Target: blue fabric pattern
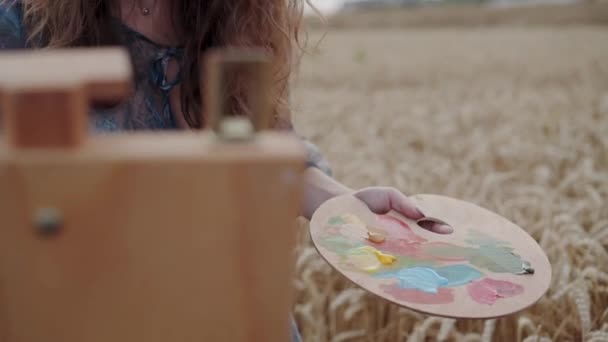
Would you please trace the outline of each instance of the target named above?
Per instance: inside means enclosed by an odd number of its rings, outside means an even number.
[[[7,2],[6,4],[0,5],[0,49],[16,49],[25,47],[25,37],[21,14],[20,5],[14,2]]]
[[[178,128],[171,108],[170,97],[171,91],[180,83],[181,79],[179,72],[175,78],[171,80],[167,78],[167,72],[170,62],[174,61],[179,65],[183,55],[182,48],[162,46],[152,41],[138,32],[131,29],[125,25],[120,24],[124,40],[134,62],[135,92],[132,97],[117,108],[104,109],[94,108],[92,112],[92,129],[98,132],[111,132],[123,130],[173,130]]]

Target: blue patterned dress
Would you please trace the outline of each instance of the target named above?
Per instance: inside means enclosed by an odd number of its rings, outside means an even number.
[[[179,65],[183,52],[181,48],[160,45],[137,32],[120,23],[120,31],[124,36],[124,40],[133,60],[136,90],[131,98],[116,107],[110,108],[92,108],[90,124],[93,131],[101,133],[128,130],[169,130],[178,129],[170,104],[169,96],[173,88],[180,83],[179,75],[173,79],[167,79],[167,69],[169,64],[173,59]],[[22,15],[21,8],[18,2],[11,2],[12,6],[4,2],[0,6],[0,50],[27,48],[25,27],[22,22]],[[330,174],[329,168],[323,157],[317,148],[307,140],[303,140],[308,152],[308,166],[316,167]],[[294,322],[292,320],[292,341],[299,341],[300,337]]]

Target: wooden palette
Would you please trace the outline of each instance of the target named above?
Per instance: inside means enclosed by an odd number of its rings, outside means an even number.
[[[350,195],[333,198],[321,206],[313,216],[310,227],[314,245],[329,264],[360,287],[400,306],[431,315],[454,318],[486,319],[509,315],[529,307],[541,298],[548,289],[551,279],[551,265],[543,251],[533,238],[517,225],[498,215],[471,203],[436,195],[417,195],[411,197],[419,208],[428,216],[444,221],[454,228],[454,233],[446,235],[436,234],[420,227],[416,222],[393,212],[386,215],[377,215],[371,212],[363,202]]]

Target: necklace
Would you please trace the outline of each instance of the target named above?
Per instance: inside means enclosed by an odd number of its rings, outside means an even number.
[[[140,9],[143,16],[148,16],[151,12],[151,11],[156,5],[156,0],[155,0],[152,5],[153,6],[147,7],[149,6],[140,5]]]

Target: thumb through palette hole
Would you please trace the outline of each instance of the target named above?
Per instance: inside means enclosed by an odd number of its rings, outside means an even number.
[[[433,233],[442,235],[446,235],[453,234],[454,230],[453,226],[443,221],[436,218],[429,217],[425,217],[416,221],[419,226]]]

